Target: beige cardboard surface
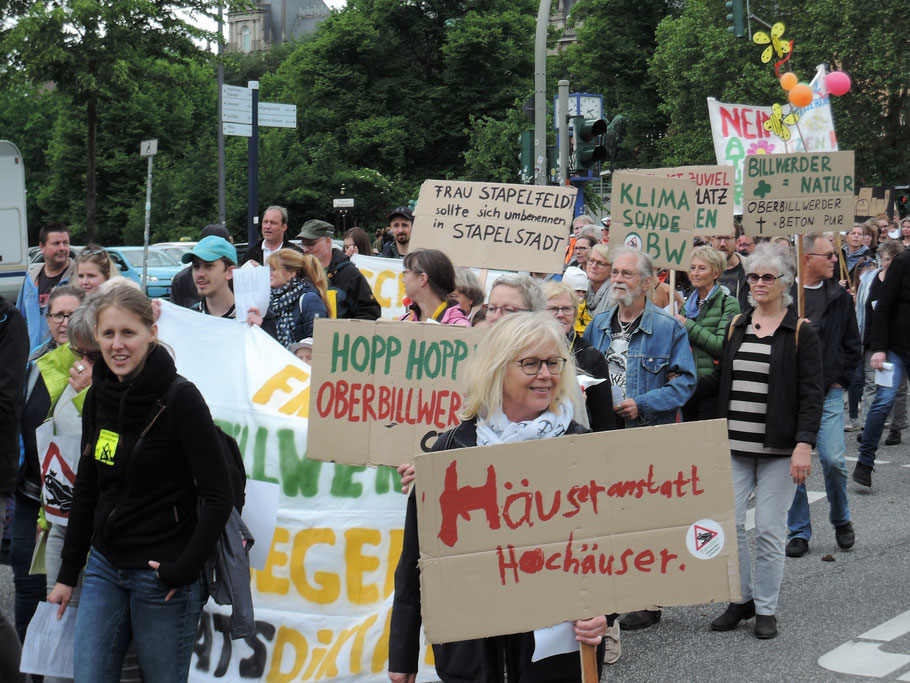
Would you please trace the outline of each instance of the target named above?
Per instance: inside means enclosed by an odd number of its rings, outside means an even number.
[[[650,607],[735,601],[740,597],[729,446],[723,419],[424,454],[417,457],[417,494],[423,624],[429,641],[435,643],[521,632],[571,620]]]
[[[317,319],[315,323],[306,456],[310,459],[360,465],[396,465],[413,461],[415,454],[431,448],[437,435],[461,423],[456,415],[462,404],[462,374],[474,349],[486,331],[458,326],[408,322]]]
[[[667,168],[643,169],[630,169],[633,173],[688,180],[696,183],[693,224],[685,227],[692,230],[697,235],[732,234],[734,211],[734,187],[735,167],[726,165],[701,165]]]
[[[882,186],[874,187],[861,187],[856,189],[854,214],[855,220],[862,221],[880,214],[887,214],[892,208],[894,193],[893,188]]]
[[[409,248],[433,248],[445,252],[456,266],[552,273],[562,273],[577,191],[573,188],[494,183],[428,180],[421,186]]]
[[[746,155],[743,174],[743,228],[747,235],[770,237],[784,235],[846,230],[852,226],[855,206],[854,189],[854,152],[849,151],[760,155]]]
[[[656,267],[677,270],[688,270],[692,245],[695,208],[696,184],[689,180],[622,171],[613,174],[611,244],[625,244],[650,254]]]

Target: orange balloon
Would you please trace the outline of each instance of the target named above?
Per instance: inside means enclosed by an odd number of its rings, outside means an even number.
[[[804,83],[799,83],[790,90],[788,96],[789,102],[795,107],[800,108],[807,107],[812,101],[814,94],[810,86]]]
[[[781,76],[780,80],[780,84],[782,88],[786,91],[790,91],[796,86],[798,82],[798,78],[794,73],[790,72],[786,72]]]

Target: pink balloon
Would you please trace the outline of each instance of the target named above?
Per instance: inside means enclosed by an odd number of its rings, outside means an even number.
[[[841,71],[835,71],[828,74],[825,79],[825,85],[829,94],[839,96],[846,94],[850,90],[851,82],[849,75],[845,72]]]

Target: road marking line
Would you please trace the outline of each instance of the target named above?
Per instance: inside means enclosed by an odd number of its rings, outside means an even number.
[[[819,665],[828,670],[858,676],[882,678],[894,672],[910,663],[910,655],[882,652],[878,643],[860,642],[850,641],[823,655],[817,660]]]
[[[747,531],[755,528],[755,509],[751,508],[746,511],[745,530]],[[826,492],[808,491],[807,494],[808,501],[810,504],[816,501],[826,497]]]
[[[907,611],[881,624],[858,636],[860,638],[868,640],[884,641],[890,641],[900,637],[910,632],[910,611]]]
[[[891,464],[891,461],[882,460],[876,459],[875,462],[876,465]],[[850,456],[845,456],[845,460],[853,462],[858,462],[858,458]]]

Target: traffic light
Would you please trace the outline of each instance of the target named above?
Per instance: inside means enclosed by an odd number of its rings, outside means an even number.
[[[744,0],[726,0],[725,5],[728,11],[726,18],[728,24],[727,31],[738,37],[744,36],[745,32],[745,23]]]
[[[520,167],[520,182],[526,184],[532,184],[534,180],[534,132],[530,130],[526,130],[521,133],[520,138],[520,151],[519,155]]]
[[[607,122],[602,119],[586,119],[582,117],[572,117],[574,150],[570,157],[570,173],[581,173],[586,171],[596,164],[608,158],[608,152],[601,142],[600,136],[607,132]]]

